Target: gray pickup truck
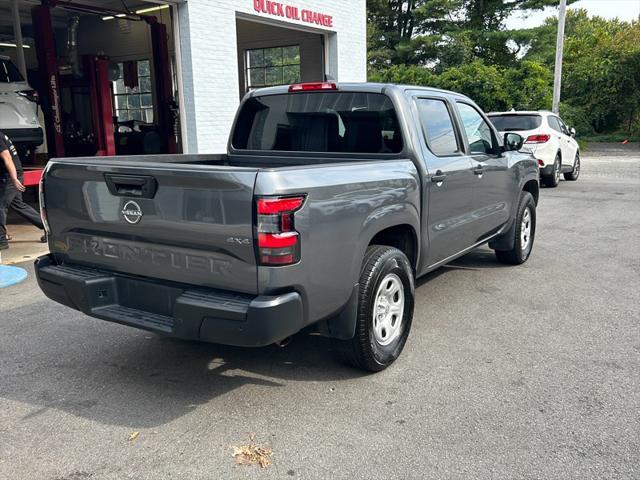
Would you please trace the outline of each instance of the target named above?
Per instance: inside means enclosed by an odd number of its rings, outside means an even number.
[[[384,369],[400,355],[409,334],[413,315],[415,279],[487,242],[501,262],[520,264],[528,260],[534,239],[539,184],[537,162],[528,154],[518,152],[523,138],[508,132],[502,139],[482,111],[466,96],[436,89],[397,85],[317,83],[268,88],[250,92],[241,103],[229,141],[227,154],[58,159],[50,161],[43,177],[40,200],[51,253],[35,261],[39,286],[50,299],[98,318],[181,338],[241,346],[261,346],[282,342],[303,329],[331,337],[340,356],[353,365],[372,372]]]

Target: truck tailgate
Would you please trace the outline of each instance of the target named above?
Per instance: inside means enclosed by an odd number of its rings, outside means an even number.
[[[102,158],[75,162],[70,159],[51,163],[44,180],[44,202],[51,231],[50,246],[57,259],[65,262],[105,268],[117,272],[200,286],[257,294],[257,269],[253,243],[253,189],[258,170],[254,168],[166,163],[134,163]]]

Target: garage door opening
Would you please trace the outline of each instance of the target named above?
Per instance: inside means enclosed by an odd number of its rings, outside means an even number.
[[[239,89],[241,97],[250,90],[257,88],[287,84],[323,81],[325,77],[325,37],[321,34],[294,29],[238,18],[236,22],[237,35],[239,78]]]
[[[25,168],[23,183],[29,188],[23,197],[37,208],[37,186],[43,168],[49,158],[174,153],[181,152],[176,40],[173,32],[175,7],[160,1],[134,0],[0,0],[0,128],[15,144]],[[11,254],[4,256],[5,261],[15,258],[25,260],[21,248],[30,249],[39,244],[41,232],[10,213]]]

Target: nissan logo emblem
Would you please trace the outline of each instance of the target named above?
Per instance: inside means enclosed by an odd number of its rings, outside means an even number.
[[[121,212],[124,219],[130,224],[135,224],[139,223],[143,215],[141,207],[134,201],[128,201],[124,206]]]

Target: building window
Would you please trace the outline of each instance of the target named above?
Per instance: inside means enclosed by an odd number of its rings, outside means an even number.
[[[300,49],[299,45],[259,49],[246,50],[246,74],[245,76],[248,90],[261,87],[299,83],[301,80]]]
[[[140,121],[146,123],[153,123],[154,119],[150,60],[142,60],[135,62],[119,63],[119,76],[118,80],[114,82],[114,90],[116,110],[116,115],[119,122],[124,122],[132,120]]]

